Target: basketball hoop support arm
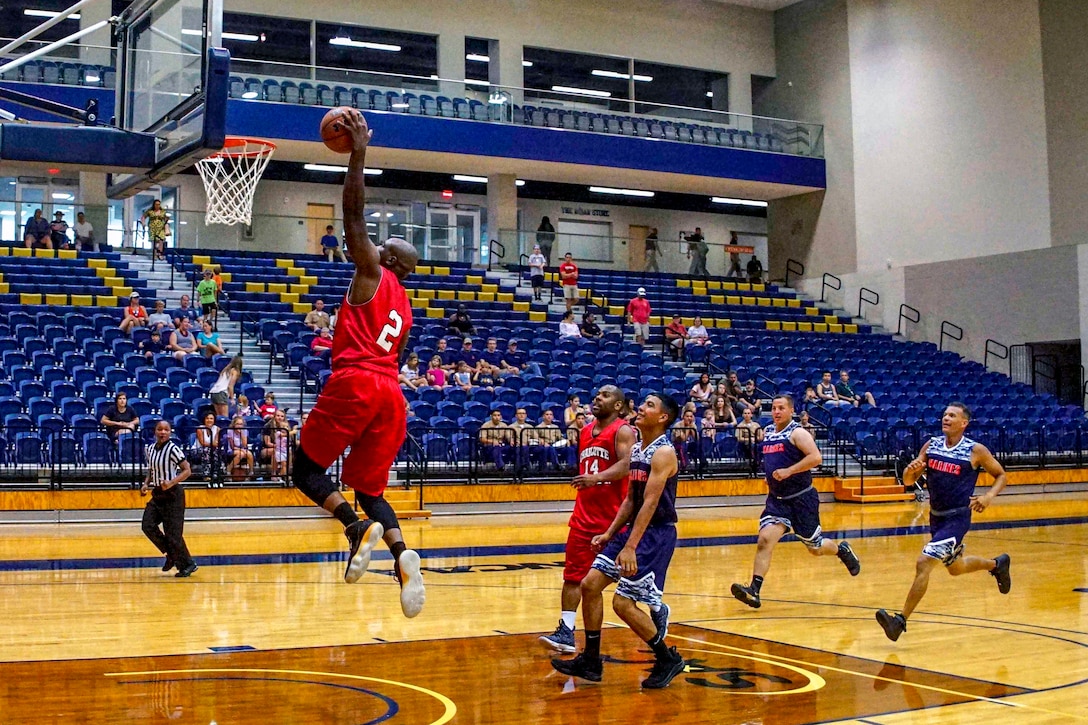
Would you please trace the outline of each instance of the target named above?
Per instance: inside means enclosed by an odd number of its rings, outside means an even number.
[[[81,109],[16,91],[0,87],[0,99],[5,99],[17,104],[75,120],[89,126],[98,125],[99,117],[99,104],[97,99],[89,99],[85,109]]]
[[[14,49],[67,19],[95,0],[80,0],[80,1],[46,21],[32,29],[23,35],[9,43],[0,49],[0,55],[5,55]]]
[[[58,48],[76,41],[87,35],[91,34],[112,23],[116,19],[114,18],[97,22],[70,35],[17,58],[0,66],[0,74],[13,70],[41,56],[49,53]]]

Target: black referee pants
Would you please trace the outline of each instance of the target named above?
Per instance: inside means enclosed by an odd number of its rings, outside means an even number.
[[[185,497],[183,488],[179,484],[167,490],[153,489],[151,500],[146,505],[142,520],[142,530],[145,535],[162,553],[171,557],[179,570],[188,567],[193,561],[183,537],[185,509]]]

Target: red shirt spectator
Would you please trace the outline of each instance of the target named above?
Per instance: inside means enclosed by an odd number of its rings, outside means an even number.
[[[564,261],[559,265],[559,270],[562,286],[577,286],[579,270],[577,266],[572,260],[569,252]]]
[[[651,313],[651,305],[644,296],[640,295],[632,299],[629,303],[627,308],[627,312],[630,317],[632,322],[638,324],[648,324]]]
[[[311,351],[316,354],[325,352],[331,349],[333,345],[333,339],[329,333],[329,328],[321,328],[317,336],[311,341]]]
[[[257,412],[263,419],[270,419],[275,414],[278,409],[275,402],[275,395],[269,392],[265,397],[264,402],[258,407]]]

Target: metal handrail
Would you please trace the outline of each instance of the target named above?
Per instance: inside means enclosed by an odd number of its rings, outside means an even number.
[[[862,312],[863,303],[867,303],[875,306],[880,304],[880,295],[875,291],[865,287],[861,287],[859,290],[858,318],[863,317]],[[866,293],[869,293],[869,297],[866,297]]]
[[[803,277],[805,273],[805,265],[801,262],[792,258],[788,258],[786,264],[786,272],[784,282],[784,286],[789,287],[789,281],[791,273],[797,274],[799,277]]]
[[[820,303],[825,301],[825,290],[830,287],[831,289],[836,291],[841,289],[842,285],[841,279],[830,273],[824,273],[822,279]],[[833,286],[828,280],[834,280],[835,284]]]
[[[950,321],[945,320],[941,322],[939,345],[939,350],[943,351],[943,341],[946,336],[954,341],[959,341],[963,339],[963,329]]]
[[[988,358],[992,355],[1001,360],[1007,361],[1009,370],[1008,374],[1011,379],[1011,366],[1010,351],[1008,347],[998,341],[991,339],[985,340],[984,361],[984,367],[989,368]],[[998,349],[991,349],[991,345],[997,348]]]
[[[905,303],[900,305],[899,317],[896,334],[901,336],[903,329],[903,323],[904,319],[909,322],[916,324],[920,322],[920,311],[917,309]],[[907,310],[913,313],[913,317],[906,314]]]
[[[502,259],[505,259],[506,253],[506,248],[500,241],[493,239],[490,242],[488,257],[488,263],[487,267],[488,271],[491,271],[493,262],[495,256],[493,251],[496,247],[500,250]]]

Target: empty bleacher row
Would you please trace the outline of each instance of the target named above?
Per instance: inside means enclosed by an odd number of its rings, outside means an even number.
[[[122,258],[119,253],[78,253],[72,250],[32,250],[21,247],[0,247],[0,312],[4,305],[61,305],[114,307],[128,303],[130,294],[135,291],[145,300],[155,300],[156,294]]]
[[[116,83],[116,72],[114,67],[77,62],[60,62],[45,60],[32,60],[19,67],[0,74],[0,80],[11,81],[93,87],[102,87],[113,89]],[[0,64],[4,63],[15,58],[0,58]]]

